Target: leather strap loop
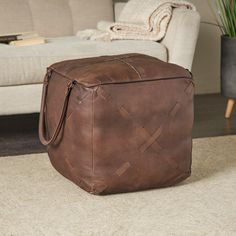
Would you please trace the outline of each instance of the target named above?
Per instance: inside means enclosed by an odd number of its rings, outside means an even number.
[[[39,124],[39,138],[42,144],[46,146],[52,144],[56,139],[61,129],[64,122],[68,105],[69,99],[71,92],[72,89],[75,83],[72,80],[68,85],[67,90],[65,96],[61,113],[58,123],[56,126],[56,128],[51,138],[47,139],[46,136],[47,131],[46,130],[45,118],[46,108],[46,102],[48,87],[48,74],[47,74],[44,81],[43,91],[41,107],[40,113]]]

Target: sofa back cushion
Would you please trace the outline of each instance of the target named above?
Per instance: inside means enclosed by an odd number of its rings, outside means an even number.
[[[73,35],[75,33],[79,30],[90,28],[95,28],[98,21],[101,20],[113,21],[113,5],[112,0],[0,0],[0,34],[5,34],[17,32],[31,31],[33,30],[38,32],[41,36],[48,37],[53,37]]]
[[[29,8],[28,0],[0,0],[0,34],[6,34],[19,32],[32,31],[33,29],[33,23],[31,15],[30,6]]]
[[[81,30],[90,28],[96,28],[97,22],[101,20],[111,21],[115,20],[113,18],[114,13],[113,12],[113,1],[111,0],[69,0],[69,3],[71,8],[73,21],[74,23],[74,28],[73,30],[75,34],[78,30]]]
[[[31,9],[34,26],[35,31],[36,31],[41,35],[49,37],[52,37],[72,35],[73,31],[73,25],[71,13],[70,8],[68,2],[68,0],[29,0],[30,7]]]

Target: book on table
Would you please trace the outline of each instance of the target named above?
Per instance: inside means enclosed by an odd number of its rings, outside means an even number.
[[[28,32],[14,33],[10,34],[0,35],[0,43],[5,44],[11,45],[14,46],[21,46],[32,45],[41,44],[45,43],[45,39],[44,38],[39,36],[36,31],[35,33],[34,31],[32,32]]]

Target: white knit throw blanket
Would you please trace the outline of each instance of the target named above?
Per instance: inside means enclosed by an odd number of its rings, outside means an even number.
[[[120,39],[148,40],[157,41],[161,40],[165,36],[167,28],[173,12],[173,8],[181,7],[195,11],[196,9],[194,5],[186,1],[182,0],[130,0],[125,6],[122,11],[119,17],[118,22],[108,22],[102,21],[98,22],[97,29],[90,29],[78,32],[77,35],[80,39],[85,40],[99,40],[108,41]]]

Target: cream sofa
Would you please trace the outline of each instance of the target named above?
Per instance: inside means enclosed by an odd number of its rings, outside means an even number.
[[[47,66],[58,61],[69,59],[136,52],[153,56],[165,61],[178,64],[186,68],[191,70],[192,63],[199,29],[200,18],[199,13],[184,9],[175,9],[165,37],[160,43],[148,41],[122,40],[110,42],[79,41],[75,34],[78,30],[89,28],[95,28],[98,20],[106,20],[110,21],[114,20],[125,3],[116,3],[114,8],[113,0],[0,0],[0,34],[4,34],[22,31],[36,31],[42,36],[48,38],[48,43],[43,45],[19,47],[15,47],[6,45],[0,45],[0,115],[18,114],[39,112],[43,77]]]

